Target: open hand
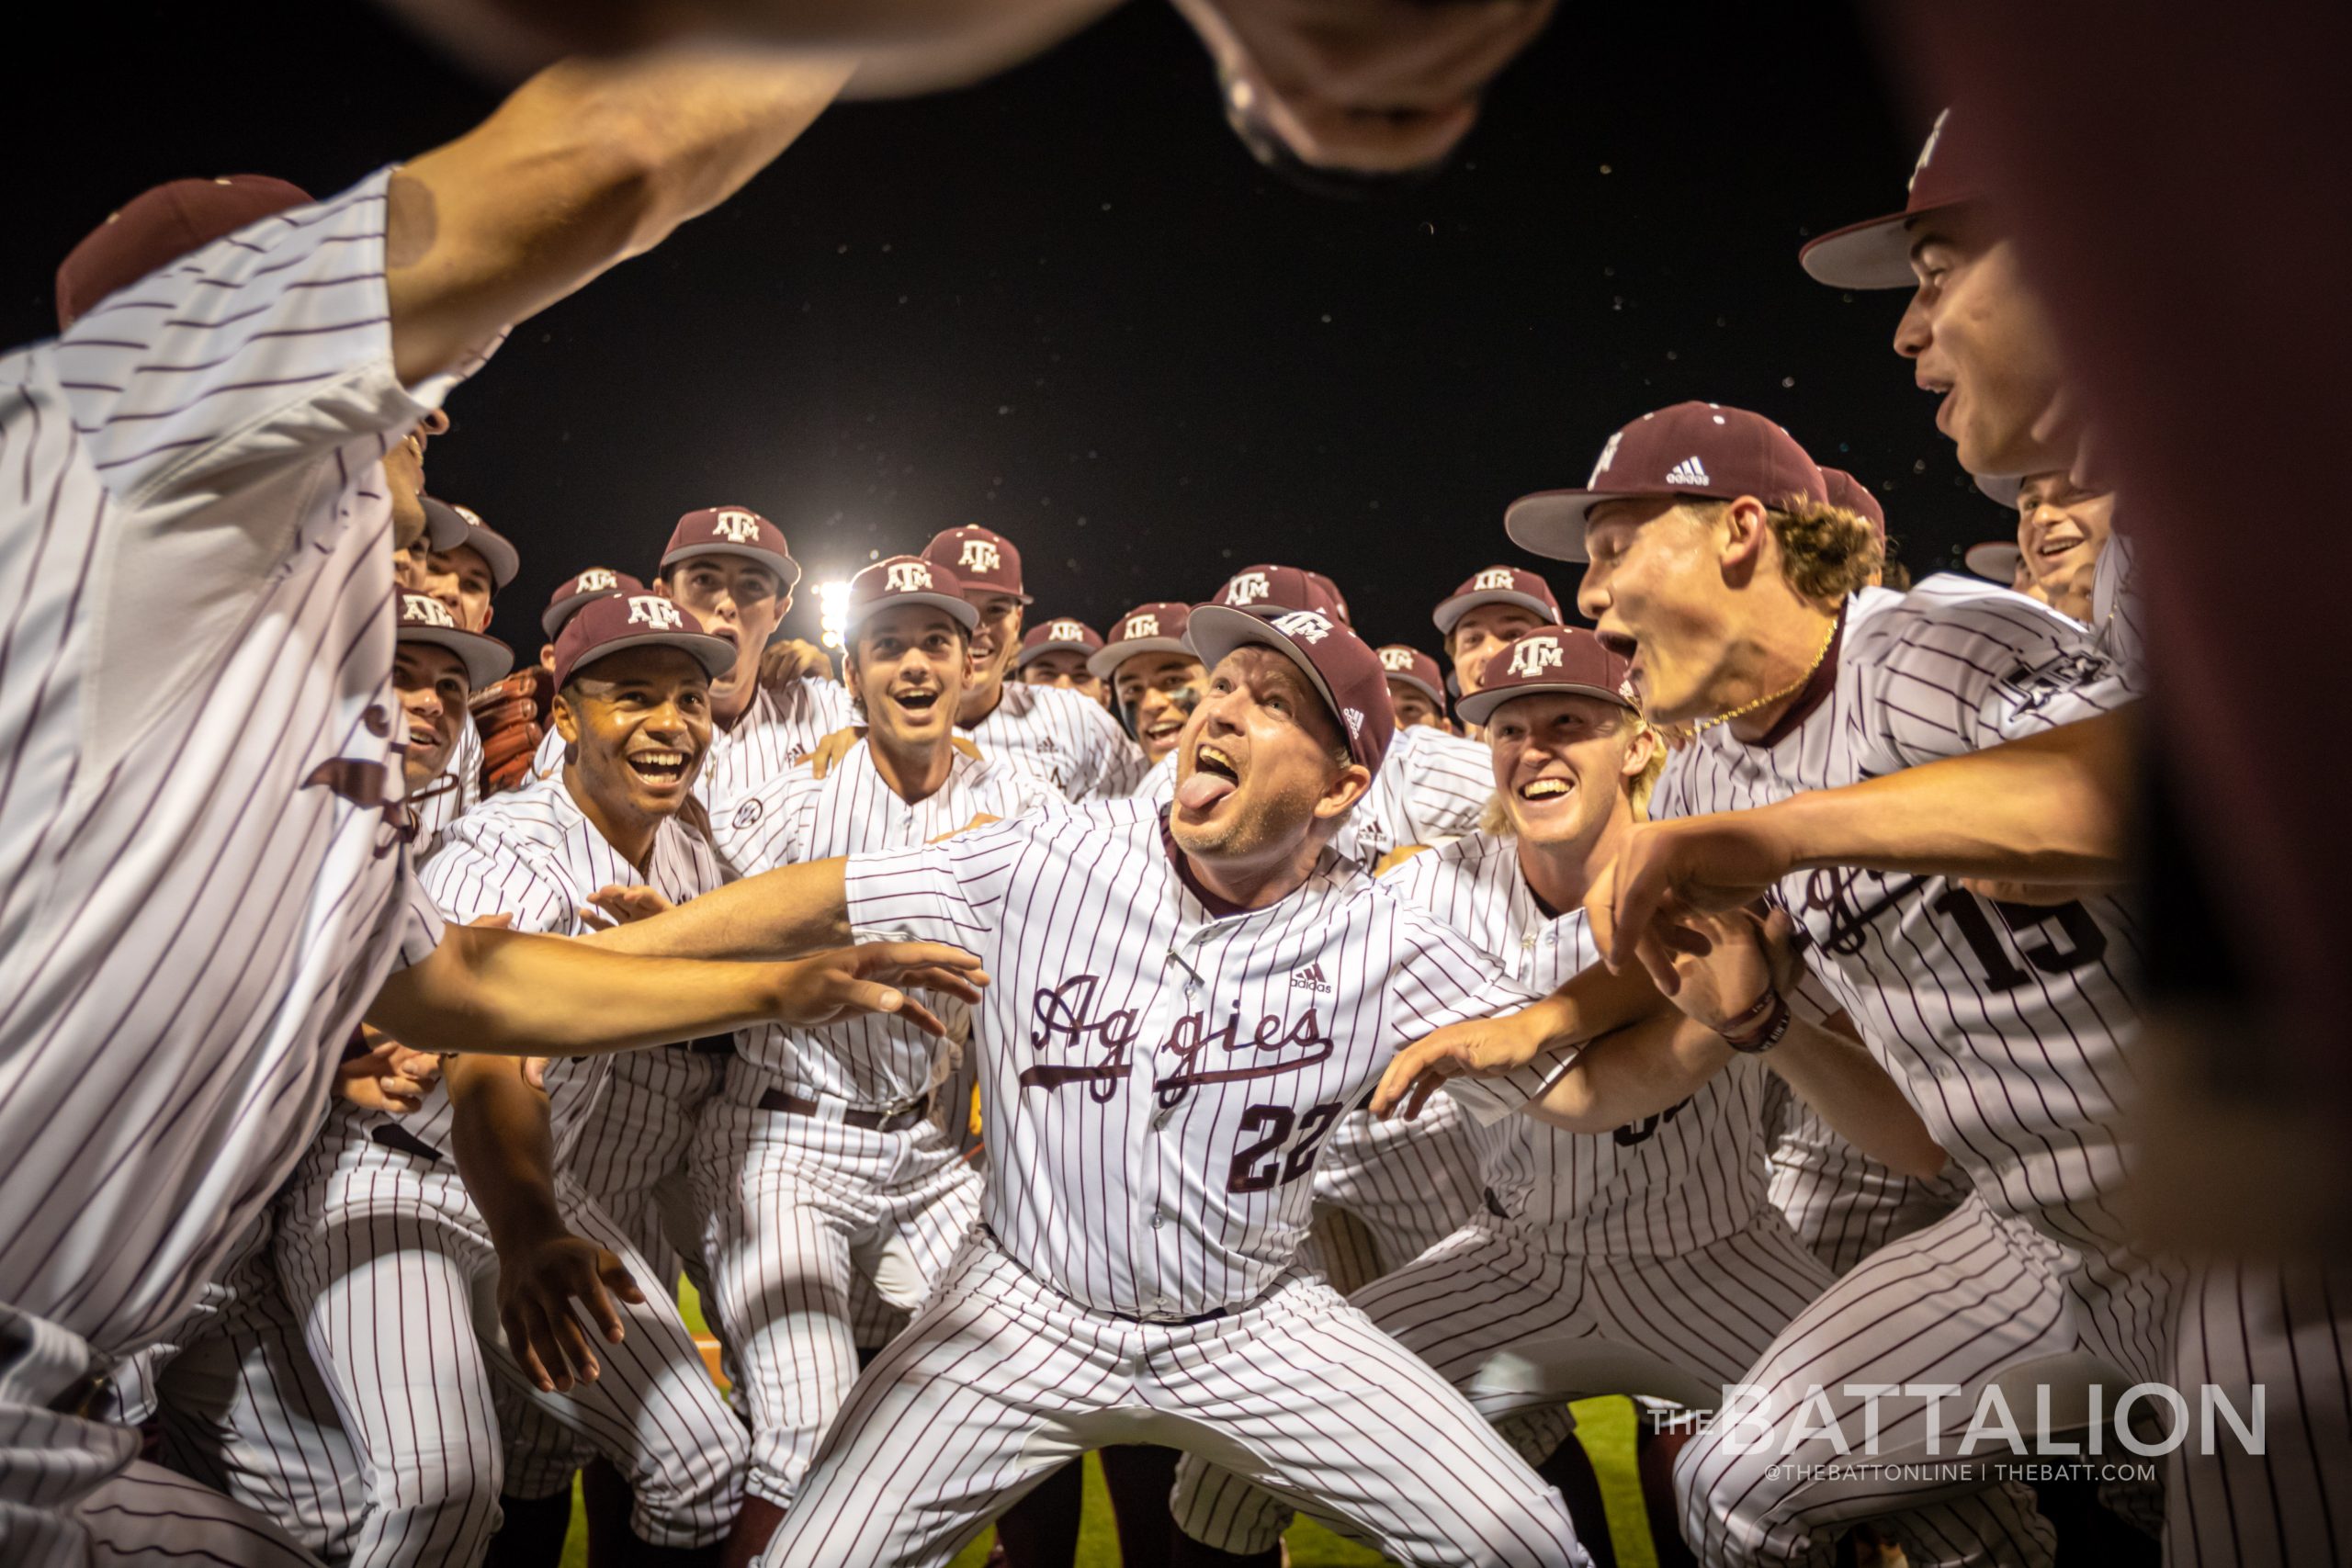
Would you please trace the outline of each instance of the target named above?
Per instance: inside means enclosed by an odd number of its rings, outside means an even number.
[[[671,899],[650,886],[607,885],[590,896],[587,906],[580,910],[583,922],[598,930],[641,920],[675,908]]]
[[[1430,1098],[1450,1077],[1459,1076],[1492,1077],[1504,1075],[1533,1060],[1549,1043],[1545,1031],[1532,1026],[1525,1010],[1489,1019],[1472,1020],[1446,1026],[1399,1052],[1384,1073],[1370,1105],[1374,1114],[1386,1119],[1401,1106],[1406,1119],[1416,1118]]]
[[[500,1319],[513,1354],[537,1388],[548,1393],[567,1392],[575,1382],[594,1382],[601,1371],[575,1305],[595,1323],[607,1344],[621,1344],[626,1329],[612,1296],[640,1305],[646,1300],[616,1254],[578,1235],[561,1232],[522,1249],[512,1258],[502,1257],[497,1293]]]
[[[392,1038],[363,1024],[361,1030],[368,1049],[344,1061],[337,1069],[334,1094],[355,1105],[397,1116],[409,1114],[420,1109],[423,1100],[441,1075],[441,1061],[436,1054],[412,1050]]]
[[[1694,915],[1724,913],[1755,901],[1792,869],[1792,853],[1774,830],[1769,810],[1752,810],[1653,822],[1635,827],[1594,880],[1584,900],[1593,940],[1611,971],[1622,971],[1628,962],[1642,961],[1663,990],[1668,988],[1674,964],[1665,934]]]
[[[945,1037],[949,1031],[936,1014],[909,993],[919,988],[975,1005],[989,979],[975,954],[944,942],[865,942],[776,966],[781,976],[773,1016],[780,1022],[808,1029],[849,1017],[873,1013],[896,1015],[935,1036]]]

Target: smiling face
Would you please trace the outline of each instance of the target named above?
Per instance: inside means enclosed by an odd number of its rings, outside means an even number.
[[[918,604],[876,611],[857,626],[844,663],[849,692],[860,703],[875,743],[902,755],[948,745],[967,673],[967,641],[962,626],[946,611]]]
[[[709,744],[712,721],[711,682],[697,660],[675,648],[650,646],[626,649],[600,657],[578,671],[559,695],[553,716],[571,760],[566,777],[576,792],[592,799],[607,820],[649,827],[682,809]]]
[[[2073,457],[2071,436],[2034,430],[2057,400],[2063,378],[2049,321],[2023,276],[2014,245],[1980,206],[1927,214],[1911,228],[1913,268],[1918,283],[1894,334],[1895,351],[1914,361],[1917,386],[1940,396],[1936,426],[1956,443],[1958,461],[1973,475],[2018,475],[2069,467]]]
[[[435,645],[405,641],[397,643],[393,681],[395,693],[406,722],[406,750],[403,755],[403,770],[411,795],[446,772],[462,729],[469,694],[466,666],[457,655]]]
[[[1078,692],[1108,706],[1109,701],[1104,682],[1087,669],[1087,654],[1080,650],[1057,649],[1035,655],[1021,671],[1021,680],[1029,684],[1051,686]]]
[[[1182,850],[1213,864],[1241,866],[1269,864],[1297,854],[1312,832],[1328,832],[1370,784],[1370,773],[1348,759],[1338,721],[1298,666],[1269,648],[1247,645],[1227,655],[1208,677],[1206,693],[1178,739],[1178,779],[1170,826]]]
[[[1009,593],[986,592],[967,596],[980,616],[970,640],[970,673],[963,703],[967,722],[993,710],[1018,651],[1023,634],[1023,607],[1019,596]]]
[[[1598,839],[1627,796],[1628,788],[1647,765],[1657,743],[1655,736],[1621,705],[1579,694],[1537,694],[1501,704],[1489,717],[1487,731],[1498,793],[1521,841],[1535,848],[1581,853]]]
[[[1159,652],[1137,655],[1124,661],[1114,671],[1113,681],[1119,707],[1131,716],[1137,742],[1154,764],[1174,750],[1199,700],[1208,674],[1198,660],[1181,653]]]
[[[423,592],[445,604],[460,628],[483,633],[489,628],[492,613],[491,602],[495,591],[495,578],[486,559],[469,544],[444,552],[429,552],[425,558]]]
[[[1738,604],[1723,569],[1724,531],[1671,499],[1630,499],[1600,502],[1588,516],[1585,538],[1590,560],[1578,590],[1577,604],[1606,645],[1633,662],[1629,681],[1645,716],[1657,723],[1679,723],[1715,715],[1727,705],[1717,694],[1737,637]]]
[[[757,691],[760,656],[792,604],[776,570],[757,558],[715,553],[681,561],[662,576],[658,584],[668,596],[693,613],[704,632],[730,641],[738,652],[733,669],[710,684],[711,713],[721,722],[730,722],[750,705]]]
[[[2111,532],[2112,493],[2078,489],[2062,470],[2029,478],[2018,495],[2019,527],[2018,543],[2033,581],[2058,586],[2069,582],[2077,571],[2095,564]]]
[[[1478,689],[1487,661],[1502,647],[1519,636],[1547,623],[1545,617],[1512,603],[1478,605],[1463,615],[1446,638],[1446,649],[1462,693],[1467,694]]]

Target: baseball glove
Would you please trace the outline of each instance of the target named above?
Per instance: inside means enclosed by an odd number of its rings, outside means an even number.
[[[516,787],[529,779],[532,759],[545,732],[546,675],[535,665],[528,666],[474,694],[469,705],[483,743],[483,792],[494,793]]]

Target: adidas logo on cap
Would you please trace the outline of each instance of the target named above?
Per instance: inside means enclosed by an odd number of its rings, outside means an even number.
[[[1684,459],[1668,471],[1665,481],[1669,484],[1698,485],[1709,485],[1712,480],[1700,458],[1694,455]]]

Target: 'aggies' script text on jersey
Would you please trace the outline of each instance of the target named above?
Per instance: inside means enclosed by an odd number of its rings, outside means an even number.
[[[1532,998],[1462,940],[1330,854],[1301,887],[1262,910],[1232,910],[1196,886],[1155,807],[1133,801],[1095,804],[983,829],[943,844],[851,859],[845,886],[854,927],[960,944],[978,953],[993,979],[974,1021],[991,1182],[986,1217],[1007,1254],[1055,1290],[1098,1312],[1177,1319],[1254,1301],[1285,1274],[1306,1229],[1317,1144],[1401,1045],[1449,1022],[1514,1010]],[[1544,1079],[1535,1068],[1497,1083],[1458,1082],[1448,1090],[1489,1118],[1532,1097]]]
[[[56,341],[0,358],[0,1301],[51,1318],[110,1351],[128,1351],[179,1317],[282,1179],[317,1122],[337,1051],[393,964],[428,953],[441,928],[424,897],[403,892],[407,862],[393,659],[391,524],[381,457],[439,402],[457,375],[403,389],[394,373],[384,271],[385,174],[336,198],[259,221],[110,296]]]

